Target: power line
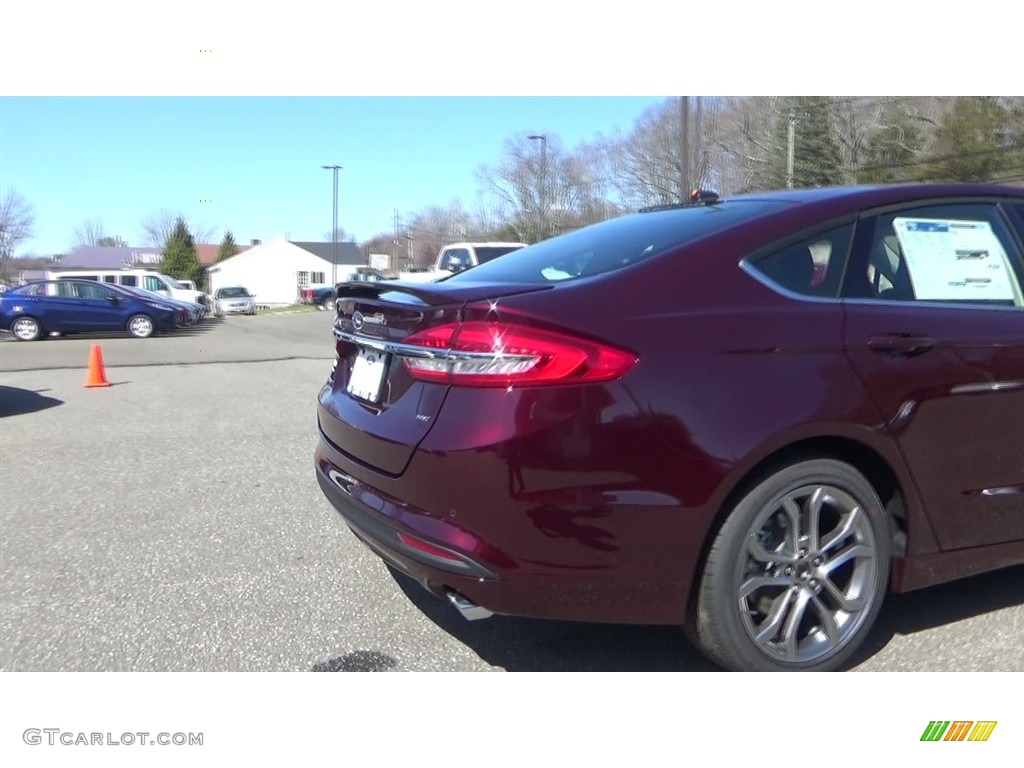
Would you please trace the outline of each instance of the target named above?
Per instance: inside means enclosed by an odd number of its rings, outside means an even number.
[[[1018,145],[995,148],[966,153],[953,153],[945,155],[935,156],[907,162],[881,165],[862,166],[857,169],[859,171],[886,170],[923,165],[929,165],[950,160],[957,160],[1003,153],[1018,151],[1024,148]]]

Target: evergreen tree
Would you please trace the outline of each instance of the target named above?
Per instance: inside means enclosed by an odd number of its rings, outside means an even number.
[[[197,252],[193,238],[184,220],[179,217],[176,221],[175,225],[165,244],[160,265],[160,271],[165,274],[178,279],[193,281],[198,287],[202,282],[203,270],[199,262]]]
[[[834,100],[830,97],[802,96],[785,98],[780,101],[773,139],[773,149],[770,169],[773,186],[783,188],[787,186],[790,136],[790,122],[793,121],[793,188],[801,188],[829,186],[843,183],[841,152],[834,131]]]
[[[936,131],[935,154],[936,160],[922,174],[930,181],[981,182],[993,180],[1003,170],[1013,169],[1021,163],[1020,139],[1021,135],[1021,122],[1018,110],[1007,107],[996,97],[958,97],[945,115]]]
[[[225,234],[218,251],[215,262],[219,262],[231,257],[240,252],[240,249],[237,245],[230,230],[228,230]]]

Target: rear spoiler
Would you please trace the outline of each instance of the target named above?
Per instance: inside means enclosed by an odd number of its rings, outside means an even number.
[[[339,302],[347,299],[366,300],[378,300],[425,306],[437,306],[500,298],[506,296],[552,289],[555,284],[530,284],[474,283],[470,281],[434,283],[409,283],[391,280],[375,282],[354,281],[338,283],[335,287],[335,296]]]

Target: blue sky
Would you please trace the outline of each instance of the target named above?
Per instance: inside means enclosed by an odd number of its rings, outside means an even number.
[[[404,218],[432,204],[445,204],[458,197],[470,208],[476,200],[478,166],[499,161],[506,140],[523,132],[556,135],[569,147],[631,127],[644,110],[668,97],[195,97],[5,97],[0,100],[0,189],[14,188],[32,204],[37,215],[36,236],[19,250],[45,254],[65,252],[73,241],[75,229],[87,219],[102,219],[107,233],[143,245],[142,219],[162,209],[183,212],[189,220],[215,227],[214,241],[229,227],[239,242],[288,236],[293,240],[321,240],[330,231],[332,214],[332,174],[321,165],[342,164],[339,180],[339,225],[362,241],[392,228],[394,208]]]
[[[559,136],[567,148],[632,125],[645,108],[671,95],[1016,93],[1017,25],[1000,23],[985,31],[985,67],[968,67],[948,53],[961,31],[943,15],[895,8],[890,0],[864,0],[853,17],[810,0],[790,0],[785,12],[756,0],[671,8],[643,0],[607,13],[581,12],[581,6],[536,0],[500,5],[444,0],[439,3],[333,4],[294,0],[270,14],[238,12],[235,6],[182,0],[156,22],[145,13],[125,13],[122,0],[97,0],[89,4],[13,4],[3,18],[9,33],[0,47],[0,193],[12,186],[35,207],[37,235],[20,249],[45,254],[66,251],[83,220],[101,218],[108,233],[141,245],[141,219],[166,208],[214,229],[214,240],[230,227],[239,241],[288,235],[293,239],[322,239],[331,226],[331,174],[320,165],[341,164],[339,224],[362,241],[390,229],[395,207],[404,218],[431,204],[475,203],[477,167],[499,161],[505,140],[530,131]],[[879,29],[913,29],[899,40],[903,66],[889,57],[864,56],[865,45],[878,47]]]

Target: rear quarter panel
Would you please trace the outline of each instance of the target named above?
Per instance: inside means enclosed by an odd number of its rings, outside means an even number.
[[[930,553],[938,549],[912,481],[880,415],[844,355],[842,344],[843,312],[839,301],[801,300],[780,295],[743,271],[738,262],[766,240],[763,232],[746,237],[714,238],[686,252],[659,258],[618,273],[558,286],[554,300],[540,293],[501,301],[506,313],[540,314],[564,328],[586,330],[597,338],[638,353],[640,362],[622,381],[637,403],[643,430],[659,443],[650,460],[659,468],[644,475],[657,484],[649,490],[674,496],[691,521],[675,530],[678,537],[700,534],[702,548],[731,492],[767,457],[800,441],[826,437],[847,438],[873,450],[891,467],[904,494],[910,530],[910,554]]]

